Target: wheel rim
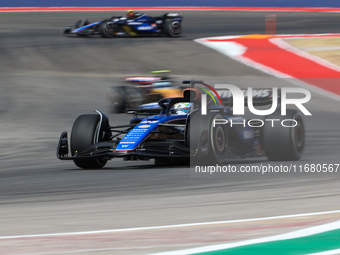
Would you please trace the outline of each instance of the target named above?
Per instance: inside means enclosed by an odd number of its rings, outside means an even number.
[[[179,22],[177,21],[175,21],[171,23],[170,28],[170,33],[173,35],[179,35],[179,34],[181,31],[181,26]]]
[[[219,153],[223,152],[225,148],[225,136],[224,131],[221,126],[217,127],[215,135],[215,141],[216,147]]]
[[[214,128],[212,122],[211,127],[212,130],[211,135],[211,148],[213,151],[217,160],[221,162],[226,158],[227,154],[227,136],[225,127],[221,125],[216,125]],[[222,116],[218,115],[214,117],[216,118],[222,118]]]

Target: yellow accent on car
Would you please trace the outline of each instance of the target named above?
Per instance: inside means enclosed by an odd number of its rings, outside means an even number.
[[[152,71],[151,73],[168,73],[172,71],[170,70],[160,70],[156,71]]]
[[[133,36],[137,36],[137,33],[133,32],[129,26],[122,26],[125,31],[126,32],[131,35]]]

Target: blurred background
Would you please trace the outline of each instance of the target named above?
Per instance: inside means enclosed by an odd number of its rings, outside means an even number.
[[[273,174],[232,174],[219,178],[190,178],[190,168],[185,166],[165,167],[155,167],[152,162],[125,162],[119,159],[111,160],[103,170],[80,170],[71,162],[59,161],[55,156],[58,140],[62,131],[70,131],[74,120],[80,115],[100,110],[108,114],[111,125],[126,124],[130,119],[129,115],[113,113],[107,103],[107,88],[124,85],[124,76],[149,76],[153,70],[171,70],[170,76],[175,80],[190,79],[201,79],[211,85],[221,83],[235,84],[241,87],[294,87],[288,79],[280,79],[231,59],[194,41],[199,38],[232,35],[266,34],[266,12],[222,11],[181,11],[184,18],[182,35],[178,38],[160,37],[130,37],[114,38],[62,36],[62,28],[84,18],[94,22],[115,15],[125,15],[126,10],[111,12],[0,12],[0,19],[0,147],[0,204],[2,213],[0,217],[0,237],[92,231],[253,218],[339,209],[339,176],[335,173],[313,174],[309,173]],[[46,237],[27,239],[16,238],[0,239],[0,249],[4,250],[3,254],[55,254],[59,253],[122,254],[142,254],[243,240],[297,229],[303,225],[286,223],[284,228],[273,227],[252,232],[241,226],[234,226],[234,230],[222,228],[191,230],[132,233],[109,235],[92,233],[84,236],[60,236],[56,239]],[[340,142],[339,126],[340,112],[339,102],[313,92],[312,99],[306,106],[314,115],[306,119],[307,142],[305,152],[299,163],[339,163],[338,149]],[[339,14],[319,12],[271,12],[276,18],[275,33],[280,34],[339,33]],[[264,157],[255,160],[233,161],[236,165],[269,163]],[[328,222],[329,219],[311,219],[304,225]],[[162,15],[166,11],[141,11],[152,16]],[[43,6],[40,1],[32,5]],[[11,6],[4,1],[1,6]],[[18,0],[16,6],[23,6]]]

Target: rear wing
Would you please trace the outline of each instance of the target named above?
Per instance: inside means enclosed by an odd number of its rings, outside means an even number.
[[[218,89],[220,88],[215,89],[211,86],[199,80],[185,80],[181,83],[186,84],[190,84],[190,88],[195,88],[196,85],[202,85],[206,86],[208,90],[213,91],[211,90],[216,91],[222,102],[224,106],[232,107],[233,105],[233,96],[232,92],[228,89],[224,88],[222,89]],[[259,88],[257,89],[253,89],[252,92],[253,106],[261,106],[272,105],[273,93],[273,89],[271,88]],[[248,89],[239,89],[243,92],[244,98],[244,105],[247,106],[248,104]],[[278,105],[282,104],[281,103],[281,89],[278,89],[277,94],[278,101]],[[213,97],[217,98],[216,96]]]
[[[256,106],[260,106],[271,105],[273,100],[273,89],[269,88],[261,88],[257,89],[253,89],[252,92],[253,105]],[[233,96],[230,90],[226,89],[216,89],[216,91],[220,97],[222,102],[224,106],[232,106],[233,104]],[[248,93],[247,89],[241,89],[244,95],[244,103],[246,107],[248,104]],[[278,89],[278,103],[282,102],[281,101],[281,89]]]
[[[167,18],[171,18],[180,17],[182,18],[182,14],[180,13],[165,13],[163,16]]]

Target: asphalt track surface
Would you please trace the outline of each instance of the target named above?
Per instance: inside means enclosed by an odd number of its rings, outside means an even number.
[[[260,174],[242,173],[226,174],[217,178],[205,175],[190,175],[189,167],[155,167],[152,162],[125,162],[120,159],[111,160],[103,170],[80,170],[71,162],[59,161],[54,154],[61,131],[70,131],[74,120],[81,114],[90,113],[96,109],[108,112],[105,102],[105,89],[119,83],[120,78],[129,75],[146,75],[152,70],[171,69],[178,79],[197,78],[204,79],[208,84],[227,83],[243,86],[265,87],[278,86],[295,86],[286,81],[278,79],[234,61],[193,41],[198,38],[214,36],[264,33],[265,13],[261,12],[182,12],[185,18],[183,35],[179,38],[72,38],[62,36],[60,32],[63,27],[85,17],[95,21],[113,15],[103,12],[0,13],[0,114],[1,122],[0,142],[1,146],[0,161],[0,236],[6,236],[86,231],[250,218],[331,210],[339,209],[339,173],[286,173]],[[307,135],[307,142],[304,155],[296,164],[339,163],[340,127],[340,107],[338,102],[312,92],[312,99],[306,106],[313,116],[305,118]],[[339,14],[323,13],[296,13],[277,13],[278,33],[339,33]],[[231,161],[237,165],[282,164],[267,161],[264,157],[251,160]],[[110,124],[125,124],[130,116],[109,113]],[[136,248],[133,253],[143,253]],[[162,12],[151,12],[156,16]]]

